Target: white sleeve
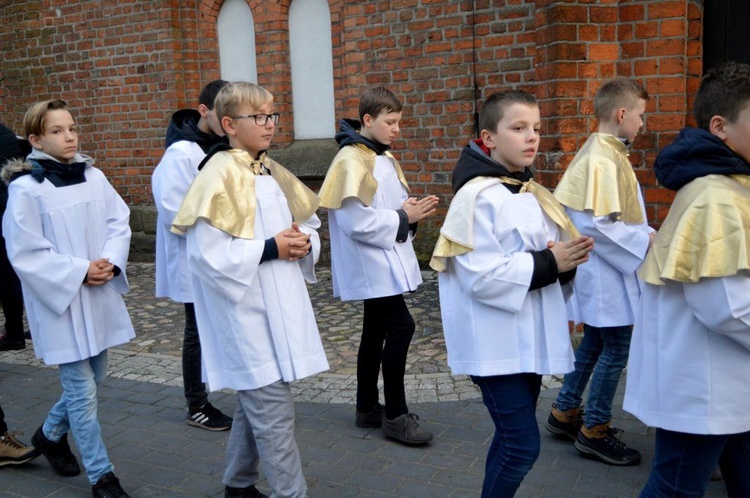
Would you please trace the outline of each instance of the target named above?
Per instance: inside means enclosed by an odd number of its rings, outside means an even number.
[[[591,211],[580,212],[568,209],[571,218],[581,234],[594,238],[594,250],[597,255],[623,274],[632,274],[639,268],[646,255],[649,242],[649,233],[654,230],[646,225],[632,225],[619,221],[613,220],[608,216],[593,216]]]
[[[746,348],[750,350],[750,277],[747,272],[741,272],[733,276],[720,278],[705,278],[696,283],[685,283],[683,287],[687,303],[694,316],[706,327],[711,330],[729,337],[741,344]]]
[[[128,207],[103,174],[102,180],[106,198],[107,233],[101,257],[107,258],[115,265],[120,268],[121,273],[106,285],[113,285],[120,294],[128,293],[129,287],[126,275],[126,271],[131,239],[131,229],[129,223],[130,212]]]
[[[194,225],[188,229],[186,235],[188,264],[194,275],[206,286],[211,288],[236,303],[240,301],[256,277],[265,245],[265,240],[251,240],[234,237],[227,233],[212,226],[204,219],[198,219]]]
[[[320,256],[321,246],[319,235],[317,231],[322,224],[316,214],[312,214],[314,215],[303,223],[299,224],[299,228],[302,232],[310,235],[311,249],[311,253],[299,260],[299,264],[302,271],[303,276],[307,282],[312,283],[317,282],[315,271],[315,265],[318,261]]]
[[[158,214],[158,221],[166,231],[170,232],[171,225],[197,173],[189,154],[179,146],[180,141],[168,148],[154,172],[152,179],[152,185],[154,200]]]
[[[481,193],[477,199],[474,215],[474,229],[473,233],[475,246],[473,251],[453,258],[456,276],[465,292],[474,300],[493,307],[514,313],[520,312],[529,292],[529,287],[534,269],[533,256],[528,252],[511,252],[504,247],[495,231],[495,219],[496,213],[492,204]]]
[[[89,268],[90,262],[86,259],[58,253],[52,243],[44,236],[41,217],[32,193],[11,183],[9,187],[9,200],[3,220],[3,235],[6,240],[6,248],[9,260],[23,284],[27,292],[31,292],[39,301],[59,315],[64,313],[80,290]]]
[[[334,210],[337,223],[343,234],[358,242],[373,245],[388,250],[395,246],[400,220],[397,210],[385,209],[376,209],[365,205],[357,197],[349,197],[342,202],[341,208]]]

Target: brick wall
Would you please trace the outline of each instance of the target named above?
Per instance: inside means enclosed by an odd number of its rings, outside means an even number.
[[[536,165],[540,182],[553,187],[572,156],[596,125],[591,115],[593,94],[603,81],[616,75],[633,76],[642,81],[651,95],[644,133],[637,139],[631,156],[645,191],[649,221],[658,226],[668,209],[672,194],[656,186],[650,167],[659,149],[668,143],[689,119],[690,95],[696,91],[701,71],[702,2],[698,0],[378,0],[372,1],[330,0],[332,31],[336,117],[356,117],[358,95],[369,86],[384,85],[403,97],[406,104],[401,139],[394,145],[415,194],[436,193],[442,197],[442,215],[450,198],[450,173],[461,149],[474,134],[475,112],[485,95],[512,86],[532,91],[541,101],[544,137]],[[173,109],[193,106],[202,84],[219,76],[216,21],[222,1],[21,0],[0,5],[0,109],[3,121],[17,130],[26,107],[36,100],[60,96],[73,106],[82,131],[82,149],[95,157],[123,197],[133,206],[146,206],[151,202],[150,175],[162,153],[164,128]],[[290,0],[248,0],[255,22],[259,82],[275,94],[278,111],[287,116],[278,129],[274,147],[283,149],[293,143],[291,88],[287,23]],[[442,216],[421,227],[418,248],[425,259],[430,253]]]

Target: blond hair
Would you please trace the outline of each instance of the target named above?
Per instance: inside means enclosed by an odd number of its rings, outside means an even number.
[[[54,99],[36,103],[30,107],[24,116],[22,124],[23,132],[27,138],[31,135],[43,135],[45,131],[46,117],[49,111],[58,110],[64,110],[70,112],[66,102],[59,99]]]
[[[224,117],[234,118],[238,115],[242,106],[247,105],[254,109],[258,109],[264,105],[273,101],[273,95],[266,89],[258,85],[251,83],[239,81],[227,83],[219,91],[214,101],[214,109],[220,123]]]

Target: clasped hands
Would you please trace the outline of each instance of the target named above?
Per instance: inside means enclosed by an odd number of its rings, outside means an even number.
[[[309,234],[300,231],[298,224],[294,221],[290,228],[278,233],[274,238],[276,242],[278,251],[278,259],[293,261],[298,260],[308,255],[312,249],[312,245]]]

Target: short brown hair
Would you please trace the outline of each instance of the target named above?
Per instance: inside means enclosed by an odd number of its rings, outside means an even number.
[[[478,122],[480,131],[485,130],[494,133],[496,131],[498,124],[503,118],[506,109],[513,104],[519,103],[530,106],[538,106],[536,98],[530,93],[520,90],[510,90],[493,94],[485,100],[480,112]]]
[[[22,124],[24,134],[27,138],[31,135],[43,135],[45,131],[45,124],[47,113],[53,110],[65,110],[69,112],[69,109],[65,101],[58,99],[53,99],[36,103],[30,107],[24,116]]]
[[[403,104],[394,93],[383,87],[376,87],[367,91],[361,96],[359,104],[359,115],[360,121],[363,121],[365,115],[369,115],[375,119],[381,113],[402,112],[403,108]]]
[[[599,89],[594,98],[594,114],[599,121],[605,121],[610,119],[613,113],[618,109],[622,108],[631,109],[636,105],[638,100],[648,100],[649,97],[646,91],[639,83],[632,79],[623,77],[617,77],[603,84]]]
[[[750,102],[750,65],[744,63],[728,62],[716,68],[712,69],[704,76],[696,96],[694,104],[694,114],[698,127],[709,131],[711,118],[716,115],[723,117],[730,123],[735,123],[740,113]]]
[[[240,112],[240,108],[244,105],[249,105],[252,109],[257,109],[266,104],[273,101],[273,95],[266,89],[258,85],[242,81],[226,83],[219,91],[214,102],[214,107],[219,123],[225,117],[234,118]]]

